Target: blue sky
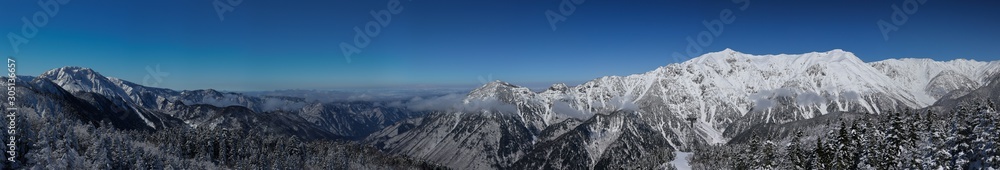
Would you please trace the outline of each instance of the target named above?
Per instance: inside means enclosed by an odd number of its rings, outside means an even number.
[[[687,38],[708,30],[701,22],[719,19],[719,11],[730,10],[735,17],[701,53],[729,48],[751,54],[800,53],[841,49],[853,52],[867,62],[892,58],[911,58],[1000,60],[1000,9],[1000,1],[965,0],[949,1],[927,0],[885,39],[877,24],[880,19],[890,22],[894,4],[902,8],[904,0],[803,1],[799,0],[750,0],[748,8],[741,10],[742,3],[727,1],[661,0],[633,0],[627,1],[585,0],[553,30],[545,14],[548,9],[558,13],[561,0],[403,0],[398,3],[401,8],[361,52],[346,60],[340,42],[353,43],[355,28],[376,20],[368,12],[387,9],[388,0],[320,0],[278,1],[244,0],[220,18],[211,0],[184,0],[176,1],[73,0],[59,6],[59,11],[15,52],[9,40],[0,45],[0,54],[17,58],[21,75],[37,75],[47,70],[64,66],[80,66],[93,68],[105,75],[144,84],[177,89],[263,90],[284,89],[474,87],[483,79],[497,79],[523,85],[538,86],[559,82],[573,85],[602,76],[642,73],[678,61],[670,54],[684,51],[688,44]],[[42,9],[37,1],[0,1],[0,33],[22,34],[22,17],[30,18]],[[151,74],[145,69],[158,66],[166,74],[160,81],[142,80]]]

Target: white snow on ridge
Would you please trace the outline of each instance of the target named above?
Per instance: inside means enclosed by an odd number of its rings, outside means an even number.
[[[484,152],[495,152],[500,138],[519,139],[533,145],[558,139],[583,140],[578,143],[573,141],[555,147],[584,148],[589,166],[593,166],[603,157],[622,153],[610,152],[608,148],[633,147],[627,140],[668,139],[661,143],[683,149],[694,143],[719,144],[758,123],[783,123],[841,111],[878,114],[899,109],[924,107],[931,104],[938,99],[929,93],[979,85],[975,81],[1000,67],[982,62],[960,61],[953,66],[939,68],[933,64],[939,71],[915,77],[908,77],[889,74],[891,70],[910,69],[908,65],[920,63],[904,59],[903,64],[895,65],[866,63],[852,53],[842,50],[799,54],[751,55],[728,49],[719,52],[709,53],[685,62],[667,65],[645,73],[625,76],[605,76],[571,87],[564,84],[555,84],[545,91],[535,92],[526,88],[499,81],[488,83],[455,100],[460,105],[474,105],[476,101],[493,101],[506,106],[517,106],[513,111],[500,111],[493,109],[460,110],[422,119],[426,124],[423,129],[414,129],[398,134],[394,131],[387,132],[386,146],[396,152],[443,163],[447,166],[469,169],[498,165],[505,166],[525,154],[551,154],[553,150],[537,153],[520,149],[497,157],[484,156]],[[676,160],[662,164],[688,170],[686,162],[691,153],[677,152]],[[486,117],[465,117],[468,113],[482,113]],[[560,138],[572,131],[570,138]],[[503,129],[521,133],[504,133]]]
[[[697,127],[700,132],[699,137],[711,143],[722,143],[728,141],[722,134],[730,123],[755,109],[762,100],[769,101],[779,97],[792,97],[798,117],[807,118],[835,111],[859,110],[876,114],[895,107],[918,108],[932,105],[941,96],[928,94],[934,91],[949,91],[961,88],[979,87],[985,77],[997,73],[1000,68],[1000,62],[983,62],[968,60],[957,60],[942,62],[925,59],[892,59],[878,62],[866,63],[852,53],[838,49],[825,52],[815,52],[799,54],[751,55],[728,49],[718,52],[708,53],[685,62],[667,65],[645,73],[626,76],[606,76],[573,87],[557,84],[540,93],[514,89],[512,93],[517,98],[545,104],[551,113],[553,104],[560,104],[557,110],[576,109],[581,111],[572,113],[605,113],[623,108],[621,98],[629,98],[627,104],[637,104],[642,117],[652,116],[647,121],[678,121],[690,116],[698,117]],[[763,121],[780,123],[785,120],[774,118],[780,116],[768,107],[760,107],[757,111],[764,110]],[[975,83],[931,83],[941,72],[954,72],[959,74],[942,76],[939,82],[951,82],[968,78]],[[469,93],[472,98],[493,97],[496,93],[475,93]],[[545,125],[556,123],[558,119],[546,118]],[[648,122],[653,125],[673,124],[666,122]],[[757,98],[752,95],[764,93]],[[654,118],[661,115],[668,118]],[[502,86],[507,83],[495,83]]]
[[[950,91],[963,86],[971,88],[975,88],[985,83],[987,77],[996,74],[1000,69],[1000,61],[983,62],[972,60],[959,59],[948,61],[936,61],[929,59],[920,59],[907,58],[903,59],[891,59],[870,63],[871,66],[879,70],[909,90],[921,99],[932,103],[938,99],[934,95],[928,93],[938,90]],[[932,82],[937,76],[951,76],[960,79],[968,79],[973,82],[961,85],[952,85],[951,89],[932,89],[937,86],[927,86],[939,83],[950,83],[947,79],[942,82]]]
[[[146,125],[155,129],[157,129],[157,126],[151,121],[146,118],[141,111],[140,112],[137,108],[129,106],[139,117],[139,118],[143,120]]]

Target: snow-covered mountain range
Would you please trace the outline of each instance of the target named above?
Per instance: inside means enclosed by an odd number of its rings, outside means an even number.
[[[845,112],[878,114],[896,110],[924,108],[945,97],[958,97],[989,83],[989,77],[1000,72],[1000,61],[987,62],[967,60],[937,61],[926,59],[895,59],[866,63],[850,52],[839,50],[801,54],[753,55],[728,49],[709,53],[682,63],[670,64],[642,74],[603,77],[572,87],[557,83],[545,91],[534,92],[526,88],[499,81],[489,83],[469,93],[460,109],[443,110],[389,127],[369,137],[368,141],[389,152],[407,155],[461,169],[520,167],[544,167],[567,168],[562,166],[599,167],[654,164],[635,164],[636,158],[652,158],[698,143],[723,143],[753,125],[761,123],[781,123],[812,118],[834,112]]]
[[[667,65],[641,74],[602,77],[574,86],[555,84],[541,92],[501,81],[490,82],[463,95],[448,95],[435,99],[416,98],[392,102],[339,101],[323,102],[295,97],[268,95],[250,95],[212,90],[175,90],[142,86],[128,81],[104,76],[89,68],[66,67],[50,70],[36,77],[19,75],[16,87],[20,107],[29,120],[57,113],[65,113],[93,124],[109,124],[117,128],[153,131],[172,128],[198,128],[253,129],[265,132],[295,135],[309,139],[339,139],[358,140],[389,153],[406,156],[458,169],[588,169],[598,167],[646,168],[660,166],[673,158],[674,151],[687,149],[694,145],[726,143],[760,123],[781,124],[833,114],[841,115],[880,114],[901,110],[953,105],[958,101],[974,98],[995,98],[1000,76],[1000,61],[989,62],[968,60],[936,61],[928,59],[893,59],[866,63],[850,52],[839,50],[801,54],[753,55],[728,49],[703,55],[685,62]]]

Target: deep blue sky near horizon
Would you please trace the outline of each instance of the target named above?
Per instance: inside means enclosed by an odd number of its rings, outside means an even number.
[[[572,85],[603,76],[636,74],[680,61],[670,54],[684,51],[688,43],[685,39],[707,30],[701,22],[718,19],[720,10],[730,9],[736,18],[701,53],[731,48],[749,54],[801,53],[842,49],[853,52],[866,62],[894,58],[930,58],[941,61],[962,58],[991,61],[1000,59],[1000,9],[1000,1],[965,0],[951,1],[928,0],[885,40],[876,24],[878,20],[890,21],[893,3],[901,7],[905,0],[851,0],[847,1],[751,0],[747,10],[739,10],[740,4],[728,1],[660,0],[609,1],[587,0],[553,30],[544,14],[546,10],[558,11],[561,0],[502,0],[456,1],[401,0],[402,9],[348,64],[339,46],[341,42],[353,43],[354,29],[374,20],[368,11],[386,9],[387,0],[356,1],[338,0],[267,1],[245,0],[220,20],[211,0],[152,1],[92,0],[71,2],[60,6],[58,13],[15,53],[9,41],[2,41],[0,54],[18,59],[19,74],[35,76],[47,70],[64,66],[79,66],[92,68],[107,76],[143,83],[147,67],[160,66],[160,71],[168,73],[157,86],[176,89],[268,90],[277,89],[316,89],[372,87],[475,87],[483,79],[497,79],[521,85],[536,86],[562,82]],[[43,10],[35,1],[0,1],[0,33],[21,33],[22,19]]]

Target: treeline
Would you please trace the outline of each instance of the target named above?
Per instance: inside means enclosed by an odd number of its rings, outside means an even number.
[[[87,124],[60,114],[51,114],[44,117],[31,117],[19,127],[16,162],[4,161],[0,164],[0,169],[28,168],[53,169],[443,169],[440,166],[410,159],[384,154],[373,148],[355,143],[325,140],[303,141],[294,136],[261,133],[256,131],[228,130],[204,128],[175,128],[152,131],[139,131],[115,129],[109,123]],[[10,156],[3,153],[5,161]],[[0,136],[7,140],[6,133]]]
[[[807,134],[800,131],[794,135],[777,139],[769,137],[755,137],[747,143],[710,146],[700,146],[692,157],[692,166],[696,169],[940,169],[1000,169],[1000,151],[997,146],[1000,142],[1000,134],[997,130],[1000,125],[1000,115],[997,111],[998,105],[990,100],[971,104],[963,104],[951,110],[940,113],[928,110],[916,111],[903,111],[835,124],[824,134]]]

